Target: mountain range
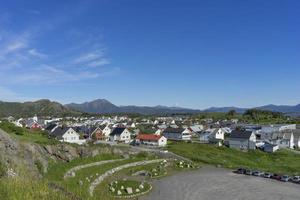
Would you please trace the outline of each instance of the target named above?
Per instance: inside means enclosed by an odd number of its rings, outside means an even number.
[[[160,105],[152,107],[148,106],[133,106],[135,105],[127,106],[117,106],[105,99],[98,99],[93,101],[80,104],[73,103],[64,105],[67,107],[67,108],[82,112],[97,113],[135,113],[148,115],[157,114],[171,114],[178,113],[176,114],[189,113],[196,113],[201,112],[200,110],[192,109],[185,108],[175,107],[160,106]]]
[[[26,102],[22,103],[18,102],[6,102],[0,101],[0,117],[14,116],[17,117],[31,117],[36,114],[40,116],[60,116],[72,114],[71,115],[79,114],[78,112],[68,108],[60,103],[51,101],[46,99],[42,99],[34,102]]]
[[[160,105],[151,107],[152,106],[117,106],[105,99],[98,99],[93,101],[82,103],[74,103],[63,105],[57,102],[52,101],[45,99],[32,102],[26,102],[22,103],[16,102],[6,102],[0,101],[0,117],[10,116],[19,116],[21,117],[32,116],[36,114],[40,116],[45,116],[49,115],[54,116],[77,115],[81,113],[94,113],[99,114],[122,113],[133,113],[149,115],[156,114],[180,114],[189,113],[191,114],[203,112],[227,112],[234,109],[237,113],[241,113],[245,112],[248,108],[230,107],[212,107],[204,110],[183,108],[179,107],[169,107]],[[300,116],[300,104],[294,106],[282,105],[267,105],[259,107],[255,107],[255,109],[272,111],[285,113],[291,115],[295,115]]]
[[[237,113],[244,113],[248,109],[252,109],[250,108],[228,107],[213,107],[206,109],[202,110],[196,109],[191,109],[178,107],[156,106],[152,107],[148,106],[117,106],[113,104],[105,99],[98,99],[93,101],[80,104],[73,103],[65,105],[67,107],[71,109],[83,112],[98,113],[127,113],[152,114],[157,114],[188,113],[211,112],[227,112],[234,109]],[[259,107],[254,107],[254,109],[274,111],[275,112],[279,112],[296,115],[300,115],[300,104],[294,106],[282,105],[275,105],[272,104]]]
[[[258,107],[248,108],[230,107],[213,107],[203,110],[205,112],[227,112],[231,110],[235,110],[238,113],[244,113],[246,110],[251,109],[266,110],[276,112],[281,112],[286,114],[295,115],[300,115],[300,104],[294,106],[286,105],[276,105],[271,104],[267,105]]]

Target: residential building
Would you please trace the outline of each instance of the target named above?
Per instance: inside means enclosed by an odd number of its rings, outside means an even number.
[[[129,143],[131,139],[131,134],[128,130],[127,128],[119,127],[115,128],[114,128],[112,132],[110,134],[110,141],[116,142],[120,142]]]
[[[86,142],[86,140],[82,139],[80,139],[80,135],[74,129],[70,127],[57,127],[51,134],[50,132],[50,136],[53,137],[58,140],[62,142],[73,143],[79,144],[80,145]]]
[[[173,128],[169,127],[164,130],[163,135],[164,136],[168,139],[173,140],[191,140],[191,134],[189,133],[187,133],[186,129],[180,128]]]
[[[256,149],[256,137],[254,133],[251,131],[235,130],[231,132],[229,139],[229,147],[232,148],[242,149],[243,150]]]
[[[142,144],[148,145],[155,146],[163,147],[167,145],[167,138],[163,136],[159,135],[151,134],[139,134],[136,139],[136,141],[141,143]]]

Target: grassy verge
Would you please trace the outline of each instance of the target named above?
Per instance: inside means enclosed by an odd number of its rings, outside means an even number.
[[[103,185],[102,184],[96,188],[94,197],[91,197],[88,192],[88,189],[90,185],[98,176],[115,167],[125,164],[154,158],[153,156],[147,154],[141,153],[122,161],[118,161],[111,163],[104,164],[100,166],[94,166],[82,169],[76,172],[76,176],[68,178],[65,181],[63,178],[64,173],[70,169],[76,166],[105,160],[117,159],[121,157],[117,155],[108,154],[100,155],[95,157],[83,158],[79,158],[72,161],[68,163],[55,163],[51,164],[48,172],[45,176],[49,181],[63,187],[66,191],[72,193],[73,195],[82,199],[92,200],[97,199],[105,200],[109,200],[114,197],[110,196],[107,187],[107,183]]]
[[[48,180],[55,181],[59,181],[63,180],[63,177],[66,172],[70,169],[76,166],[100,161],[104,160],[108,160],[117,159],[121,157],[119,155],[107,154],[102,154],[93,157],[79,158],[73,160],[69,162],[63,162],[65,163],[60,162],[56,163],[51,163],[49,167],[48,172],[45,176]]]
[[[16,178],[4,178],[0,179],[0,199],[5,200],[22,200],[20,199],[33,200],[39,199],[46,200],[64,200],[68,199],[67,197],[60,193],[49,188],[48,186],[48,182],[43,180],[34,180],[27,177],[20,177]]]
[[[280,173],[294,175],[300,175],[300,155],[294,153],[286,150],[281,150],[275,153],[266,153],[258,150],[246,152],[241,151],[224,147],[218,147],[211,145],[205,144],[201,144],[178,142],[173,142],[168,146],[168,150],[185,157],[188,158],[197,163],[200,163],[216,165],[220,165],[224,167],[234,169],[240,167],[247,167],[253,169],[258,169],[275,173]]]
[[[4,121],[0,123],[0,129],[1,129],[12,136],[14,138],[19,140],[20,141],[35,143],[42,144],[58,144],[58,141],[57,141],[53,139],[49,139],[47,133],[43,131],[37,130],[32,130],[20,127],[18,127],[13,124],[6,121]]]

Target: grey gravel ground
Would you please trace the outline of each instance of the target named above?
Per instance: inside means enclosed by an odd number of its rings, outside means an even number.
[[[300,200],[300,186],[292,183],[285,183],[274,180],[267,179],[256,177],[235,174],[228,170],[211,167],[205,167],[196,171],[184,172],[159,180],[153,181],[153,191],[147,196],[138,198],[144,200]]]

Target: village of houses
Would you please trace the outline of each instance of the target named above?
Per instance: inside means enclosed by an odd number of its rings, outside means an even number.
[[[205,143],[220,146],[224,145],[230,148],[235,148],[243,150],[250,150],[259,149],[263,151],[271,153],[283,148],[295,149],[300,148],[300,127],[295,124],[285,124],[265,125],[247,124],[239,123],[238,119],[230,120],[213,121],[212,119],[204,119],[200,121],[192,123],[191,118],[186,116],[168,117],[157,117],[153,120],[146,119],[134,120],[126,116],[105,117],[95,118],[97,117],[83,118],[77,117],[55,118],[46,117],[42,118],[35,116],[31,118],[14,119],[12,116],[7,119],[17,126],[47,131],[49,138],[54,138],[60,142],[75,143],[80,145],[91,142],[94,143],[120,144],[137,145],[146,148],[154,148],[165,147],[168,141],[184,141],[198,143]],[[149,127],[152,132],[143,133],[139,128],[144,126]]]

